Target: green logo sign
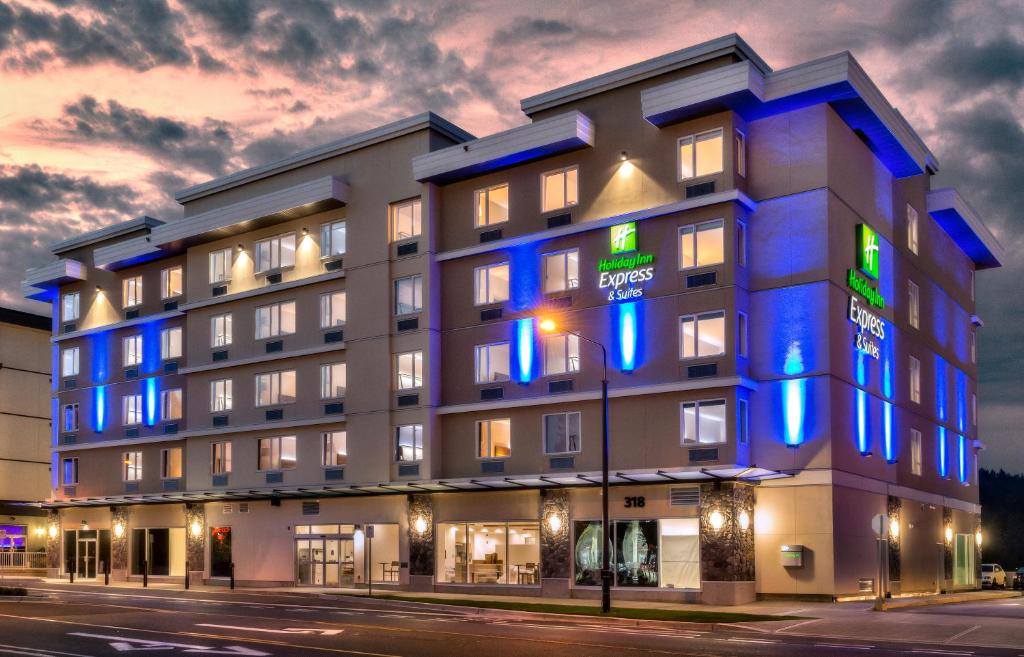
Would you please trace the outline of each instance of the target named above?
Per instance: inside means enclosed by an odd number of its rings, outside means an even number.
[[[857,227],[857,263],[859,270],[871,278],[877,280],[879,276],[879,239],[876,231],[866,224],[859,224]]]
[[[610,230],[610,251],[612,255],[633,251],[637,250],[637,236],[635,222],[629,222],[622,224],[612,226]]]

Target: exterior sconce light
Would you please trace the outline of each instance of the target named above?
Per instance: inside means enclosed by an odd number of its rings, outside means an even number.
[[[81,530],[84,531],[89,531],[89,525],[87,521],[82,519],[81,524]]]
[[[39,526],[34,529],[34,534],[38,537],[40,537],[44,535],[46,530],[43,527]]]
[[[102,286],[98,285],[96,285],[95,288],[96,292],[99,293],[103,293],[103,289]]]
[[[202,533],[202,527],[201,523],[197,520],[193,520],[189,528],[191,537],[195,539],[200,537]]]
[[[897,538],[899,536],[900,526],[898,518],[891,518],[889,524],[889,533],[893,538]]]
[[[125,526],[123,522],[116,522],[113,526],[113,534],[115,538],[120,539],[124,536],[125,530]]]
[[[983,538],[980,528],[976,531],[975,536],[976,545],[979,549],[982,546]]]
[[[308,227],[303,227],[302,229],[302,233],[304,236],[309,234],[309,230]]]
[[[50,525],[48,529],[48,536],[51,540],[57,538],[58,533],[58,529],[56,525]]]
[[[558,327],[556,323],[553,319],[545,318],[541,319],[538,325],[540,329],[546,333],[552,333],[557,331]]]
[[[550,532],[554,534],[559,532],[562,526],[562,521],[560,517],[557,513],[552,513],[547,516],[546,523],[548,528]]]
[[[711,527],[714,531],[718,531],[722,529],[725,523],[725,516],[718,510],[714,510],[709,515],[708,520]]]
[[[741,530],[745,531],[749,529],[750,525],[750,517],[746,511],[742,511],[738,517],[738,523]]]
[[[414,529],[416,533],[422,536],[427,530],[427,523],[424,517],[422,515],[417,517],[414,521]]]
[[[620,161],[624,162],[628,160],[628,155],[627,151],[623,150],[620,154]]]
[[[237,251],[240,253],[244,252],[245,249],[244,246],[245,245],[239,244],[237,246]]]
[[[953,531],[951,526],[946,526],[944,532],[944,536],[946,544],[952,543],[953,537]]]

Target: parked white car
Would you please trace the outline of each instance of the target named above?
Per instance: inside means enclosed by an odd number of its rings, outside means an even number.
[[[982,588],[1006,588],[1007,584],[1007,574],[999,564],[982,564]]]

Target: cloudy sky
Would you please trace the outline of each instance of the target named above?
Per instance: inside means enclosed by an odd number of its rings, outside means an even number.
[[[984,217],[1011,254],[1003,269],[979,274],[979,313],[987,324],[980,340],[982,437],[989,445],[982,464],[1024,471],[1024,451],[1018,448],[1024,417],[1022,302],[1024,173],[1024,4],[1016,0],[955,3],[791,0],[786,2],[566,2],[507,0],[427,2],[292,0],[280,4],[258,0],[51,1],[0,0],[0,303],[32,307],[17,295],[23,270],[46,259],[51,242],[144,212],[165,219],[181,216],[171,194],[186,186],[430,108],[479,136],[524,123],[517,100],[543,90],[736,31],[776,69],[849,49],[935,152],[942,166],[937,184],[957,186]]]

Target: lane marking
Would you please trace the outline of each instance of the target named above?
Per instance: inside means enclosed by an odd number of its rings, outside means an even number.
[[[85,655],[78,653],[71,653],[48,649],[34,648],[4,644],[0,644],[0,648],[26,651],[24,650],[32,651],[41,655],[55,656],[59,655],[69,657],[94,657],[90,655]],[[27,654],[22,652],[21,652],[11,654]]]
[[[849,644],[823,643],[815,643],[815,647],[826,647],[843,649],[864,650],[870,650],[874,649],[874,646],[870,646]]]
[[[789,631],[795,628],[822,621],[825,619],[820,618],[816,618],[794,623],[796,624],[788,625],[784,628],[781,628],[771,633],[784,633]]]
[[[771,644],[778,643],[778,640],[756,639],[752,639],[738,638],[735,637],[727,639],[718,639],[729,642],[744,643],[767,644]]]
[[[973,631],[981,628],[981,625],[975,625],[947,639],[945,643],[951,643],[960,638]]]
[[[337,629],[303,628],[284,628],[280,629],[260,628],[202,623],[198,623],[196,627],[209,627],[223,629],[250,631],[267,633],[290,634],[311,634],[327,636],[332,636],[340,634],[345,630]]]
[[[912,649],[912,653],[932,654],[947,655],[959,655],[966,656],[973,655],[974,651],[951,651],[932,649]]]
[[[210,647],[191,644],[184,644],[116,636],[102,635],[79,632],[73,632],[68,635],[96,639],[107,641],[109,645],[119,652],[141,650],[160,650],[168,648],[183,648],[182,652],[191,653],[241,655],[256,657],[270,657],[271,653],[264,652],[242,646]],[[137,646],[131,644],[141,644]]]

